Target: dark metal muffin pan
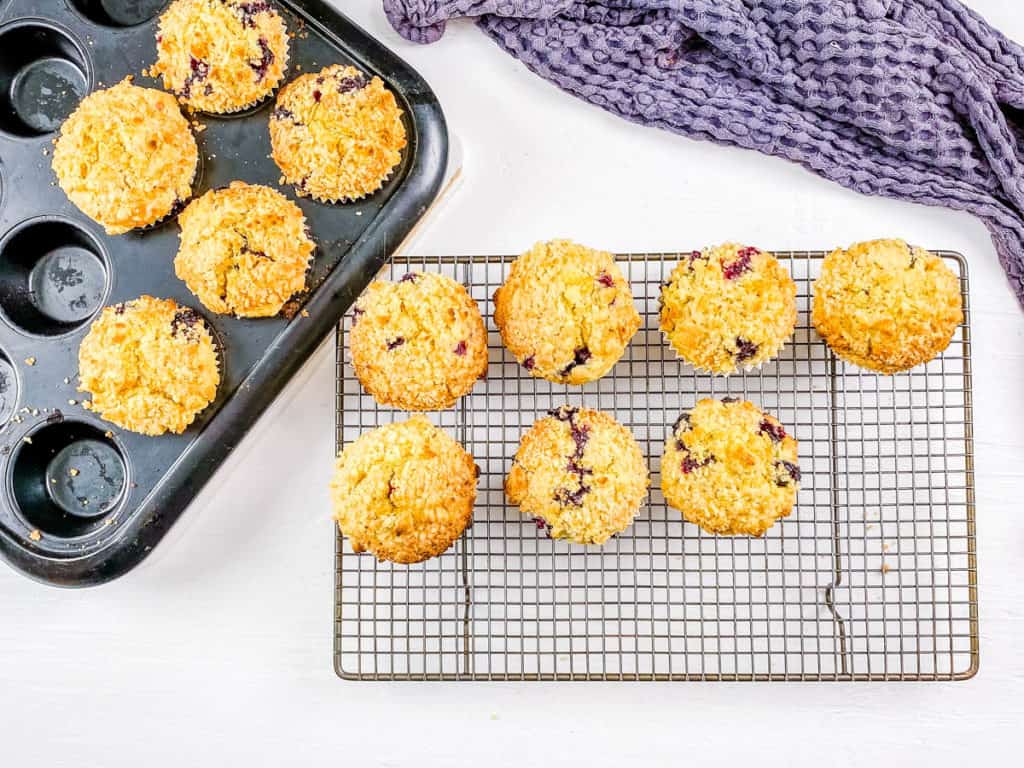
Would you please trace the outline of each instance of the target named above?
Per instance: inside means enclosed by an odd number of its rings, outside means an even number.
[[[449,145],[443,114],[427,84],[403,62],[321,0],[279,0],[275,4],[293,32],[287,80],[334,63],[350,63],[382,78],[395,93],[405,114],[409,142],[399,168],[379,193],[353,204],[328,205],[297,197],[289,186],[278,186],[280,173],[271,159],[268,124],[273,98],[242,114],[226,117],[195,115],[201,159],[194,195],[239,180],[277,187],[302,207],[318,246],[306,291],[275,318],[245,320],[208,313],[173,272],[179,229],[174,221],[112,238],[73,206],[56,183],[50,162],[59,126],[87,93],[134,75],[136,84],[160,87],[141,72],[154,63],[156,19],[169,0],[0,0],[0,424],[0,553],[12,566],[35,579],[63,586],[96,585],[126,573],[147,555],[238,442],[426,211],[441,185]],[[217,398],[184,434],[150,438],[118,429],[81,407],[90,395],[77,392],[77,351],[91,321],[102,306],[144,294],[173,299],[202,313],[221,346],[222,380]]]

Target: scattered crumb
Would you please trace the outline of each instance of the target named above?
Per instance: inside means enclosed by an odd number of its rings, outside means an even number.
[[[80,473],[78,469],[76,468],[73,468],[69,469],[69,475],[72,477],[78,476]]]
[[[304,309],[303,309],[301,313],[302,317],[306,318],[310,317],[310,315],[308,311]]]
[[[74,399],[69,399],[68,402],[69,405],[74,406],[78,404],[78,401]]]
[[[41,537],[41,532],[37,529],[33,529],[29,534],[29,538],[33,541],[37,542],[41,540],[42,536]]]
[[[29,366],[33,366],[35,365],[37,361],[36,357],[32,356],[25,359],[25,364]]]
[[[32,444],[33,441],[32,441],[31,437],[27,436],[26,436],[24,437],[23,438],[23,442],[27,444]]]
[[[51,478],[50,481],[51,484],[55,484],[57,483],[56,478]]]
[[[362,211],[356,211],[356,215],[358,216],[362,216]]]
[[[69,377],[65,377],[63,380],[63,382],[65,385],[70,384],[70,379]]]
[[[31,410],[31,415],[34,416],[38,416],[40,412],[39,409],[35,409],[35,408]]]
[[[883,574],[888,573],[891,569],[891,568],[888,563],[883,563],[880,570]]]
[[[88,499],[82,499],[81,504],[84,506],[88,506],[89,502]]]
[[[499,720],[499,718],[498,714],[494,713],[493,712],[490,716],[490,720],[495,721]]]
[[[82,403],[81,404],[83,408],[87,410],[91,410],[92,406],[92,405],[91,401],[82,401]]]
[[[107,430],[104,434],[105,437],[109,439],[114,437],[114,433],[110,430]]]
[[[883,543],[883,544],[882,548],[883,552],[888,552],[891,546],[887,543]]]

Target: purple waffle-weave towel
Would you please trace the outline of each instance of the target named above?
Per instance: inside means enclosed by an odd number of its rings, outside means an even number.
[[[485,32],[534,71],[569,92],[628,119],[686,135],[785,157],[854,190],[972,212],[986,223],[1018,301],[1024,306],[1024,51],[956,0],[383,0],[388,18],[403,36],[415,42],[436,42],[449,18],[475,16]]]

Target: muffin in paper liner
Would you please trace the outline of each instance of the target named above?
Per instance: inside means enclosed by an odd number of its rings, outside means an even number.
[[[641,325],[641,318],[634,305],[631,289],[610,252],[593,249],[565,239],[539,243],[515,260],[504,283],[494,294],[494,319],[505,345],[531,375],[559,383],[579,385],[598,379],[607,373],[622,356],[629,342]]]
[[[727,244],[689,253],[676,267],[662,287],[660,298],[660,327],[674,351],[684,360],[700,370],[714,374],[727,375],[743,370],[751,370],[776,357],[794,332],[797,318],[795,284],[788,272],[772,254],[753,247]]]
[[[289,58],[289,42],[286,24],[271,3],[261,0],[174,0],[160,17],[156,39],[157,59],[147,74],[161,78],[164,86],[189,108],[211,114],[233,114],[253,107],[270,97],[285,79]]]
[[[220,314],[230,314],[240,317],[265,317],[277,315],[291,298],[304,289],[315,246],[309,235],[306,220],[301,209],[279,192],[268,187],[235,181],[225,188],[210,191],[190,203],[177,219],[181,228],[180,246],[174,262],[175,272],[208,310]]]
[[[939,257],[921,248],[910,246],[902,240],[884,239],[861,243],[833,251],[825,259],[814,287],[812,321],[819,334],[840,358],[878,373],[894,374],[930,361],[946,349],[963,318],[962,300],[959,279]]]
[[[159,299],[145,295],[134,300],[106,307],[91,326],[79,349],[79,391],[90,392],[91,399],[82,405],[120,428],[151,436],[183,432],[216,397],[221,378],[221,351],[213,333],[198,313],[169,299]]]
[[[162,91],[133,85],[130,77],[110,88],[97,91],[86,97],[62,125],[60,135],[55,141],[52,164],[60,186],[75,205],[112,235],[158,225],[180,211],[191,196],[199,165],[199,153],[195,138],[174,97]]]
[[[643,453],[631,432],[606,413],[590,409],[561,406],[540,419],[523,435],[505,484],[505,495],[552,538],[563,539],[579,544],[602,544],[629,527],[643,504],[649,485],[649,474]]]
[[[488,360],[487,333],[479,308],[464,286],[451,278],[437,273],[409,272],[396,282],[380,280],[371,283],[355,304],[349,342],[353,365],[360,382],[378,403],[414,411],[448,409],[471,390],[477,381],[486,375]]]
[[[393,94],[378,77],[369,78],[353,66],[332,65],[316,73],[303,75],[288,83],[278,94],[270,120],[272,156],[282,172],[281,183],[293,184],[298,194],[328,203],[351,202],[365,197],[380,189],[400,163],[407,139],[401,111]]]
[[[791,514],[799,487],[798,444],[778,420],[748,401],[731,398],[719,400],[708,398],[699,401],[692,410],[683,413],[675,423],[665,446],[661,462],[662,489],[667,503],[681,512],[686,520],[713,534],[761,536],[778,520]]]
[[[330,487],[335,520],[356,553],[368,551],[379,559],[404,564],[418,563],[441,554],[450,548],[470,524],[477,491],[479,470],[472,456],[448,433],[433,425],[422,415],[416,415],[405,421],[392,423],[366,432],[344,448],[338,457]]]

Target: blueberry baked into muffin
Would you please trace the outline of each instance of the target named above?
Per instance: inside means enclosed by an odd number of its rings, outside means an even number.
[[[959,280],[939,257],[925,250],[895,239],[883,239],[856,244],[848,248],[834,250],[823,261],[820,276],[815,284],[812,319],[817,331],[839,357],[867,369],[886,374],[904,371],[931,360],[946,349],[963,317]]]
[[[539,243],[513,261],[507,279],[494,295],[494,318],[505,345],[531,375],[559,383],[580,384],[596,380],[608,372],[621,357],[627,345],[640,326],[641,319],[634,306],[631,290],[610,253],[589,248],[566,239]]]
[[[174,262],[176,273],[209,311],[243,317],[275,316],[293,295],[302,290],[315,246],[308,233],[305,217],[298,206],[271,188],[237,181],[225,188],[210,191],[188,205],[177,219],[181,229],[180,246]]]
[[[149,74],[162,79],[164,86],[190,108],[215,114],[236,112],[254,105],[269,96],[282,83],[288,64],[288,35],[285,23],[271,3],[264,0],[174,0],[161,16],[156,39],[157,59]]]
[[[681,414],[665,447],[661,463],[662,489],[668,504],[681,511],[685,519],[714,534],[761,536],[779,519],[789,515],[795,503],[800,479],[797,442],[776,419],[748,401],[728,399],[701,399],[691,411]]]
[[[794,330],[796,322],[796,286],[788,273],[772,254],[753,247],[726,244],[687,254],[673,271],[661,292],[660,326],[671,346],[686,361],[698,368],[716,374],[729,374],[758,366],[777,355]]]
[[[379,190],[401,161],[401,151],[407,144],[406,132],[394,94],[386,88],[380,78],[368,76],[351,66],[333,65],[320,71],[298,77],[281,90],[269,119],[273,158],[282,172],[282,183],[294,184],[297,194],[325,202],[346,202],[360,199]]]
[[[409,272],[396,282],[378,280],[369,286],[355,304],[349,338],[351,357],[356,374],[363,386],[379,403],[409,410],[433,410],[450,408],[485,375],[488,361],[487,335],[479,308],[462,285],[449,277],[435,273]]]
[[[174,97],[162,91],[135,86],[129,78],[110,88],[94,92],[85,98],[63,124],[54,149],[52,164],[60,186],[75,205],[112,235],[152,225],[177,212],[191,196],[198,163],[198,150],[193,134]]]
[[[335,519],[355,552],[369,551],[379,559],[402,563],[417,563],[443,553],[460,537],[470,522],[476,495],[478,470],[471,455],[456,441],[420,414],[406,421],[389,424],[364,433],[342,451],[337,462],[331,490]]]
[[[629,526],[643,503],[649,484],[649,476],[643,454],[631,432],[605,412],[562,406],[536,422],[523,436],[505,484],[505,492],[510,502],[517,505],[553,538],[584,544],[602,544]]]
[[[217,349],[203,319],[192,309],[178,305],[172,300],[143,296],[137,299],[105,308],[91,327],[79,350],[80,391],[91,392],[92,400],[83,405],[121,428],[148,435],[183,432],[215,398],[220,379]]]

